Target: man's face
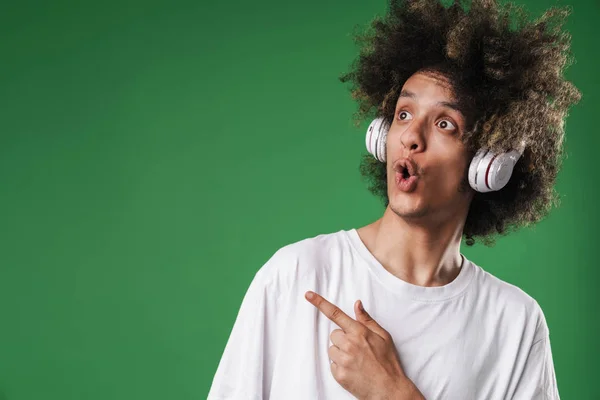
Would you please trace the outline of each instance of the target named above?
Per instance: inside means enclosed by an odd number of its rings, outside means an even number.
[[[434,223],[442,222],[454,215],[466,213],[474,192],[464,183],[467,175],[469,162],[468,153],[460,138],[463,133],[466,121],[462,113],[456,109],[454,94],[448,81],[442,76],[417,72],[405,82],[396,104],[395,115],[387,137],[387,161],[389,206],[394,213],[406,219],[424,218]],[[402,166],[405,159],[412,160],[412,167],[416,167],[415,177],[408,178]]]

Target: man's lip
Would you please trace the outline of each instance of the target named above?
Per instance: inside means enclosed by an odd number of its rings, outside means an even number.
[[[414,162],[408,158],[404,158],[397,161],[394,166],[394,170],[397,172],[402,173],[404,168],[406,168],[411,176],[418,176],[417,172],[417,168]]]
[[[412,176],[408,178],[404,178],[402,174],[398,172],[396,172],[396,184],[399,189],[404,192],[413,192],[416,188],[417,184],[420,178],[416,176]]]

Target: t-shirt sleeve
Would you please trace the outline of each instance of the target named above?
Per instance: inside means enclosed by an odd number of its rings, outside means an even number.
[[[539,310],[539,321],[536,338],[529,351],[522,374],[512,399],[517,400],[525,399],[530,400],[560,400],[557,384],[548,329],[545,318],[540,308]]]
[[[273,257],[255,275],[244,296],[232,329],[216,371],[207,399],[212,400],[260,400],[267,399],[270,388],[277,345],[277,326],[278,316],[277,302],[280,292],[270,277],[272,269]]]

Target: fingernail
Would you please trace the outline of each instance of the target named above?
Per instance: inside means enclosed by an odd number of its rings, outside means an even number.
[[[310,300],[312,300],[314,296],[314,293],[310,291],[308,291],[306,295],[306,297]]]
[[[361,300],[359,300],[359,309],[362,311],[364,311],[363,305]]]

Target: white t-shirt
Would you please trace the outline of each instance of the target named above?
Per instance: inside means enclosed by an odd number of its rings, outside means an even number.
[[[328,349],[332,344],[329,335],[337,326],[304,298],[305,291],[314,290],[354,319],[354,301],[361,299],[366,310],[392,337],[405,373],[428,400],[535,399],[559,399],[546,320],[538,303],[522,290],[495,277],[464,257],[459,275],[446,286],[424,287],[410,284],[394,276],[382,266],[364,244],[354,228],[317,236],[282,247],[259,269],[246,292],[208,394],[208,400],[306,400],[355,399],[335,379],[331,373]]]

